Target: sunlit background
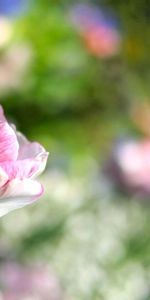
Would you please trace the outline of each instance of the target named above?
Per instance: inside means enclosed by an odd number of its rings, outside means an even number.
[[[150,300],[150,6],[147,0],[118,1],[104,0],[87,1],[63,0],[59,1],[49,0],[0,0],[0,102],[4,107],[7,118],[17,126],[29,139],[39,141],[50,153],[47,169],[41,179],[45,188],[45,193],[42,199],[34,205],[13,212],[0,219],[0,300],[146,300]]]

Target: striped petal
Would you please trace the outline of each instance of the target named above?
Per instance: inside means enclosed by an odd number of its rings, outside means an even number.
[[[0,105],[0,162],[7,161],[12,161],[17,159],[18,155],[19,148],[19,144],[17,140],[17,137],[14,130],[13,129],[7,122],[3,113],[2,107]]]

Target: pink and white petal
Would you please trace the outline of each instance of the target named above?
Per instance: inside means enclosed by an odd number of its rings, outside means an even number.
[[[16,126],[13,124],[11,124],[11,126],[15,132],[18,140],[19,146],[20,146],[30,143],[30,141],[26,138],[24,134],[23,134],[19,131],[17,131]]]
[[[44,152],[40,154],[39,154],[34,161],[36,162],[38,167],[35,170],[34,168],[34,172],[32,169],[32,173],[31,177],[32,179],[35,178],[41,174],[45,169],[49,153],[48,152]]]
[[[1,165],[2,170],[4,170],[8,176],[9,180],[11,180],[15,178],[23,179],[26,178],[33,178],[37,177],[40,173],[44,171],[46,164],[48,156],[46,153],[43,153],[35,159],[28,159],[20,160],[9,162],[2,162]]]
[[[14,130],[13,129],[8,123],[5,118],[2,107],[0,105],[0,162],[3,161],[9,161],[16,160],[18,155],[19,148],[19,144],[17,140],[17,137]]]
[[[41,154],[46,152],[43,146],[42,147],[39,143],[35,142],[28,142],[20,144],[19,150],[18,159],[35,158],[39,155],[41,155]]]
[[[45,148],[38,143],[36,142],[29,142],[29,141],[21,132],[17,131],[15,125],[12,124],[12,128],[15,130],[19,144],[19,149],[18,158],[19,162],[21,160],[23,161],[27,159],[31,159],[35,160],[35,164],[36,166],[38,165],[40,167],[33,169],[36,171],[31,174],[30,172],[30,176],[34,175],[33,176],[34,178],[41,174],[44,170],[45,169],[49,153],[47,152],[46,152]]]
[[[19,161],[20,160],[9,162],[3,162],[1,163],[1,167],[8,176],[9,180],[11,180],[17,178],[23,180],[23,179],[31,177],[39,168],[39,162],[34,162],[36,161],[29,159],[25,159],[27,160],[23,160]]]
[[[11,161],[16,160],[18,156],[19,146],[15,133],[11,127],[7,122],[0,122],[0,162],[5,161]]]
[[[35,202],[43,193],[43,188],[41,184],[36,181],[28,179],[21,180],[17,179],[14,179],[7,184],[3,190],[3,193],[0,198],[0,216],[2,216],[13,210],[20,208]]]
[[[21,132],[17,131],[16,126],[13,124],[11,124],[12,129],[15,131],[19,145],[18,161],[19,160],[31,158],[34,158],[41,154],[46,152],[47,153],[44,147],[38,143],[36,142],[30,142]]]
[[[5,185],[9,178],[8,177],[7,173],[0,167],[0,188],[1,188]]]

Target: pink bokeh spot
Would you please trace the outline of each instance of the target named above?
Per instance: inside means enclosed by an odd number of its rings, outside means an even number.
[[[107,27],[103,26],[98,26],[100,27],[96,27],[89,30],[84,33],[83,38],[85,42],[87,48],[92,54],[103,58],[110,57],[114,55],[118,52],[118,50],[120,47],[120,37],[118,32],[117,31]]]

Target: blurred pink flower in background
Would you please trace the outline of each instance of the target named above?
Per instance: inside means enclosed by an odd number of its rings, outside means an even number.
[[[150,139],[146,139],[140,141],[130,140],[118,142],[115,146],[112,151],[111,156],[106,168],[106,174],[122,189],[126,192],[132,193],[135,196],[150,196]]]
[[[40,300],[60,300],[64,299],[63,297],[63,293],[58,280],[54,273],[47,268],[42,266],[26,266],[13,262],[2,263],[0,267],[0,280],[1,294],[2,300],[23,300],[27,299]]]
[[[118,153],[118,163],[124,175],[125,180],[128,184],[136,187],[140,187],[150,192],[150,140],[143,140],[145,141],[135,142],[130,142],[122,147]]]
[[[112,56],[118,53],[120,49],[121,39],[120,33],[117,27],[113,18],[105,14],[103,10],[98,7],[94,5],[87,4],[78,4],[72,7],[70,15],[71,15],[71,20],[78,31],[82,38],[85,43],[86,47],[92,54],[102,58],[107,58]]]
[[[0,216],[4,215],[10,211],[24,206],[33,202],[43,193],[43,187],[35,179],[45,168],[48,154],[43,147],[39,144],[35,142],[29,142],[21,133],[17,132],[15,128],[8,123],[3,113],[2,107],[0,105]]]

